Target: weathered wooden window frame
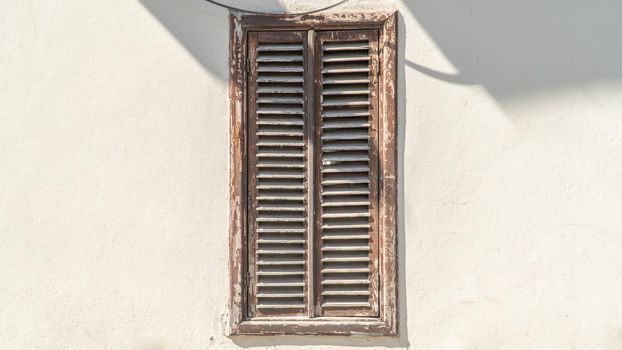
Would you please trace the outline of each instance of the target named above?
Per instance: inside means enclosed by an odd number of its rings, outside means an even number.
[[[229,84],[231,120],[230,129],[230,286],[229,331],[231,335],[242,334],[273,335],[277,334],[372,335],[392,336],[397,334],[397,262],[396,249],[397,209],[396,205],[397,191],[397,123],[396,93],[397,16],[395,12],[306,15],[300,16],[276,15],[244,15],[232,13],[230,17],[230,80]],[[379,253],[379,273],[380,277],[379,300],[379,318],[354,317],[327,317],[262,320],[247,320],[246,280],[247,250],[247,127],[247,95],[246,59],[247,35],[248,31],[286,31],[311,30],[341,30],[374,29],[379,31],[380,68],[379,87],[379,167],[378,171],[379,187]]]

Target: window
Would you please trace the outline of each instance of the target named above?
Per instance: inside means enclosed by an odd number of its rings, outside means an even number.
[[[232,334],[355,334],[396,335],[396,280],[396,17],[394,13],[371,14],[304,16],[231,15],[230,89],[232,118],[231,131],[231,284],[230,321]]]

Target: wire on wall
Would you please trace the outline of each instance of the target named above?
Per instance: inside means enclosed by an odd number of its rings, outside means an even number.
[[[303,15],[316,13],[336,7],[349,1],[350,0],[342,0],[329,6],[314,10],[310,11],[293,13],[279,13],[261,12],[243,9],[223,4],[216,1],[210,0],[204,0],[209,3],[225,8],[231,11],[236,11],[253,14],[261,14],[274,15],[278,14],[299,15]]]

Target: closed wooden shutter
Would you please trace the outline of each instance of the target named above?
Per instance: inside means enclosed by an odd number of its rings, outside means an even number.
[[[248,39],[248,109],[249,141],[248,152],[249,228],[249,313],[251,317],[274,316],[329,316],[378,317],[378,82],[378,32],[374,30],[352,31],[288,32],[251,32]]]
[[[305,136],[307,132],[306,101],[304,66],[306,59],[306,32],[262,32],[249,34],[249,76],[248,80],[249,162],[249,312],[251,316],[291,316],[307,314],[308,288],[307,277],[308,239],[308,182],[307,149]]]
[[[315,168],[319,194],[316,203],[316,231],[317,257],[316,276],[318,288],[316,310],[320,316],[378,316],[378,310],[378,78],[378,33],[374,30],[358,31],[338,31],[318,32],[316,38],[316,107],[315,113],[317,150]]]
[[[380,12],[360,14],[332,13],[296,16],[250,15],[235,13],[231,15],[230,79],[231,115],[230,250],[231,254],[230,315],[231,334],[274,335],[288,334],[313,335],[347,335],[362,334],[392,336],[397,334],[397,110],[396,106],[397,40],[397,13]]]

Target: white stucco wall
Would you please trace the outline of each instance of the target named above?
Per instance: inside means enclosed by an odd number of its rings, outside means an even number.
[[[622,156],[622,3],[616,0],[587,1],[579,0],[438,0],[352,1],[340,11],[380,8],[400,10],[399,133],[400,159],[400,308],[401,334],[400,338],[263,337],[226,337],[228,238],[228,106],[227,99],[228,27],[227,12],[198,0],[0,1],[0,349],[299,349],[411,348],[421,349],[622,349]],[[280,10],[282,1],[228,1],[232,4],[257,9]],[[310,9],[332,1],[285,1],[287,9]]]

